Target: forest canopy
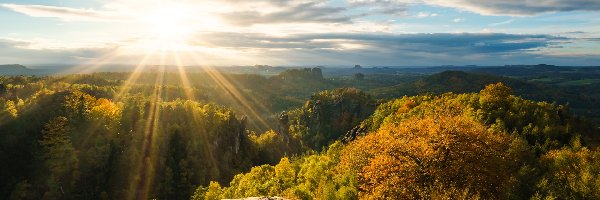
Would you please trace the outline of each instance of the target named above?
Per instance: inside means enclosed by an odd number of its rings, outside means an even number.
[[[381,104],[373,114],[361,124],[368,132],[354,137],[348,144],[334,143],[324,152],[300,157],[282,158],[278,164],[255,167],[248,173],[236,175],[227,188],[213,182],[207,187],[199,187],[194,194],[193,199],[242,198],[248,196],[282,196],[293,199],[383,199],[390,198],[425,199],[445,199],[449,198],[470,199],[524,199],[569,198],[594,199],[600,197],[598,177],[600,164],[594,159],[599,153],[597,147],[582,147],[582,142],[587,141],[594,132],[586,126],[586,122],[570,114],[564,106],[526,100],[511,94],[511,90],[502,83],[489,85],[478,93],[433,95],[406,97]],[[289,175],[281,177],[281,168],[286,168]],[[558,185],[571,185],[564,189]]]
[[[392,198],[421,199],[425,198],[492,199],[599,199],[600,195],[597,124],[572,112],[570,106],[527,99],[518,95],[523,88],[512,88],[503,83],[480,85],[460,84],[451,89],[437,87],[418,94],[382,98],[377,87],[395,88],[388,83],[373,81],[369,75],[359,79],[326,79],[319,68],[289,71],[273,77],[242,74],[209,73],[189,74],[190,85],[182,86],[180,75],[167,73],[145,73],[135,81],[128,81],[128,73],[107,73],[72,75],[57,77],[0,77],[0,163],[9,163],[0,167],[0,199],[213,199],[261,196],[279,196],[292,199],[369,199]],[[415,82],[437,80],[441,83],[444,76],[463,76],[459,73],[446,73]]]

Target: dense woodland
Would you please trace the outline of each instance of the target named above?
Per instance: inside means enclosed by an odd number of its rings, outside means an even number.
[[[0,164],[0,199],[214,199],[259,196],[281,196],[293,199],[449,199],[600,199],[600,161],[598,111],[599,85],[567,86],[546,85],[519,79],[453,71],[430,75],[400,74],[356,75],[324,78],[319,68],[290,70],[271,77],[249,74],[229,74],[213,71],[186,74],[155,72],[141,73],[101,73],[42,77],[28,76],[0,76]]]

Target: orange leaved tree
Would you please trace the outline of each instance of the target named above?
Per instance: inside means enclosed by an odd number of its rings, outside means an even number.
[[[510,145],[510,139],[506,134],[489,130],[485,126],[471,118],[460,116],[430,116],[423,118],[411,118],[397,125],[391,124],[385,124],[376,132],[359,139],[349,144],[342,154],[340,167],[344,170],[351,170],[359,175],[360,199],[397,198],[421,199],[438,198],[460,195],[467,196],[480,196],[484,198],[497,198],[509,181],[510,162],[507,152]]]

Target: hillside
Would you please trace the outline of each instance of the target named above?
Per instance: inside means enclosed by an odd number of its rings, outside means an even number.
[[[539,101],[554,102],[561,104],[567,104],[578,114],[592,118],[600,119],[600,90],[597,84],[577,86],[568,86],[550,85],[537,82],[513,78],[484,74],[460,71],[446,71],[440,73],[427,76],[415,81],[400,84],[388,87],[375,88],[367,91],[371,94],[378,98],[397,98],[407,95],[409,96],[428,93],[435,94],[440,94],[448,92],[459,93],[465,93],[476,92],[482,89],[489,84],[501,82],[512,88],[515,94],[527,99]]]
[[[26,76],[37,75],[35,76],[45,75],[49,75],[58,72],[58,70],[50,69],[32,69],[28,67],[22,65],[16,64],[11,64],[7,65],[0,65],[0,76],[4,75],[5,76],[25,75]]]
[[[445,71],[443,72],[424,77],[413,82],[398,85],[386,88],[376,89],[372,91],[377,97],[400,97],[404,95],[413,95],[427,93],[439,94],[449,92],[459,93],[474,92],[481,90],[487,85],[493,83],[502,82],[515,89],[517,94],[523,94],[523,91],[530,91],[536,89],[542,86],[521,80],[512,78],[483,74],[479,74],[462,71]]]
[[[33,73],[33,70],[29,69],[26,67],[22,65],[16,64],[13,64],[9,65],[0,65],[0,75],[29,75]]]
[[[594,161],[600,154],[597,147],[583,145],[591,143],[598,130],[590,127],[572,115],[562,106],[526,100],[512,94],[510,88],[499,83],[489,85],[479,92],[467,94],[422,95],[396,99],[380,105],[370,118],[363,121],[368,133],[345,144],[338,142],[332,143],[326,151],[299,157],[284,157],[275,165],[255,166],[248,172],[235,176],[227,187],[215,182],[197,188],[193,196],[193,200],[228,198],[239,198],[251,196],[281,196],[293,199],[448,199],[507,199],[568,198],[595,199],[600,197],[600,185],[597,181],[600,164]]]

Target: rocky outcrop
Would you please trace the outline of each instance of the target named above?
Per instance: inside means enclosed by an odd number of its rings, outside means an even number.
[[[282,197],[278,197],[276,196],[274,197],[250,197],[239,199],[225,199],[228,200],[288,200]]]

